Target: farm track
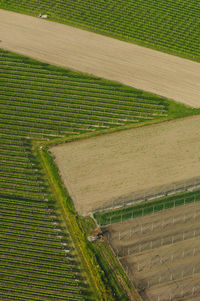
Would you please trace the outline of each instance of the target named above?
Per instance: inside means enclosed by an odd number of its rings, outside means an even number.
[[[70,68],[105,78],[110,80],[114,80],[133,87],[155,93],[194,107],[200,107],[199,97],[200,67],[199,63],[194,62],[135,45],[124,42],[78,29],[69,26],[51,22],[46,22],[43,20],[2,10],[0,10],[1,19],[1,47],[7,50],[14,51],[40,60],[49,63]]]

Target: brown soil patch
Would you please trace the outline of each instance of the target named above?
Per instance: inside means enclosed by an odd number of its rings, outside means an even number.
[[[200,157],[199,153],[200,145],[200,116],[196,116],[141,128],[133,129],[65,144],[52,148],[52,152],[56,158],[56,162],[59,168],[64,182],[75,204],[76,209],[82,214],[86,214],[95,210],[105,207],[110,207],[121,202],[133,200],[136,197],[161,192],[165,189],[175,188],[173,183],[178,183],[183,186],[186,183],[192,182],[195,178],[199,180],[200,172]]]
[[[182,103],[195,107],[200,107],[200,99],[199,95],[200,87],[200,64],[184,59],[121,41],[53,22],[49,22],[41,19],[2,10],[0,10],[0,37],[1,41],[0,46],[5,49],[29,56],[42,61],[92,74],[107,79],[118,81],[124,84],[170,98]]]
[[[200,246],[199,242],[200,234],[200,202],[197,203],[179,207],[139,218],[132,219],[125,222],[112,225],[102,228],[115,253],[119,258],[134,285],[140,292],[144,300],[154,301],[185,300],[197,300],[200,293]]]

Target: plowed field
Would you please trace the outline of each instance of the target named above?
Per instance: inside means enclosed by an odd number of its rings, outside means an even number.
[[[143,297],[143,300],[157,301],[178,300],[198,300],[200,292],[200,246],[199,242],[200,236],[200,203],[198,203],[179,207],[154,214],[105,227],[103,230],[107,238],[135,286]]]
[[[200,174],[200,162],[199,158],[200,138],[200,117],[196,116],[149,126],[115,133],[75,142],[65,144],[52,148],[53,155],[54,154],[64,182],[75,204],[77,210],[83,215],[95,210],[108,207],[133,200],[136,196],[140,197],[154,193],[162,193],[163,189],[167,189],[174,188],[174,182],[184,186],[186,183],[199,178]]]

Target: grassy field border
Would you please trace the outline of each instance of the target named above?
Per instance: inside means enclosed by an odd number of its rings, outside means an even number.
[[[93,253],[92,254],[87,246],[87,242],[84,233],[83,229],[80,228],[80,224],[78,220],[78,216],[74,210],[71,200],[67,194],[59,177],[57,168],[54,164],[52,159],[49,154],[47,149],[40,148],[38,151],[38,154],[45,170],[48,176],[49,181],[51,185],[55,197],[58,203],[58,207],[61,214],[64,219],[75,246],[77,250],[81,260],[82,266],[84,267],[90,283],[91,288],[95,288],[95,292],[94,295],[96,296],[97,300],[114,300],[106,288],[102,280],[102,271],[100,270]],[[109,299],[107,298],[109,294]]]
[[[93,214],[94,218],[100,227],[102,227],[113,224],[140,217],[162,211],[181,206],[193,203],[200,201],[200,189],[193,190],[189,192],[185,191],[181,193],[174,194],[173,196],[168,196],[161,198],[149,201],[144,201],[127,206],[121,206],[121,208],[102,211],[98,211]]]
[[[41,162],[46,172],[53,191],[58,204],[58,210],[62,216],[67,226],[68,231],[71,235],[74,244],[78,252],[78,254],[81,260],[82,266],[88,277],[90,286],[93,290],[93,297],[97,300],[113,301],[121,299],[127,301],[129,300],[125,292],[118,282],[114,271],[110,272],[110,266],[102,256],[101,248],[96,247],[93,243],[89,242],[87,238],[87,230],[85,218],[80,217],[75,210],[72,202],[63,184],[59,175],[59,172],[47,148],[41,148],[36,150],[37,156]],[[108,278],[108,273],[110,274]],[[91,221],[90,226],[91,228]]]

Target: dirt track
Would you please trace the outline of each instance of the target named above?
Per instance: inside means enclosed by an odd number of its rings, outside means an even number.
[[[57,65],[74,69],[108,79],[114,80],[137,88],[155,93],[175,100],[194,107],[200,107],[200,64],[187,60],[117,40],[64,25],[28,16],[2,10],[0,10],[0,47],[12,51],[35,58],[42,61]]]
[[[196,178],[200,176],[200,161],[199,157],[200,139],[200,115],[179,120],[177,120],[151,126],[133,129],[66,144],[52,148],[52,152],[56,157],[56,162],[59,168],[65,184],[74,201],[76,208],[81,214],[85,214],[103,207],[110,207],[114,204],[122,202],[126,199],[130,201],[140,194],[141,196],[152,194],[153,191],[159,192],[163,192],[164,187],[174,188],[173,182],[180,182],[183,186],[190,179]]]

